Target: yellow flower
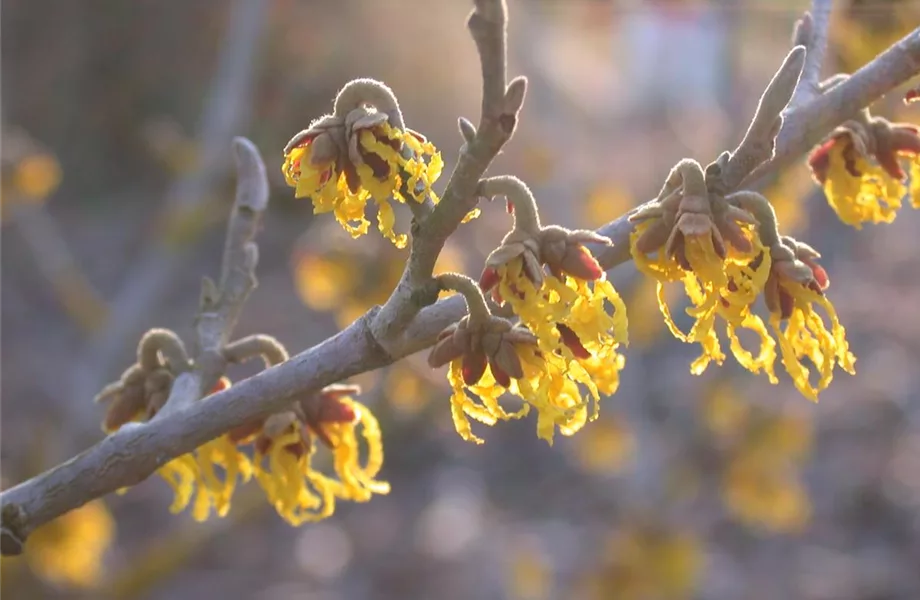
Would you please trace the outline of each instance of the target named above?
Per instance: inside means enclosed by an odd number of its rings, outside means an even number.
[[[479,380],[472,384],[467,384],[463,375],[463,360],[459,358],[450,362],[448,380],[452,389],[451,404],[451,414],[456,431],[465,440],[480,444],[484,443],[483,439],[473,434],[469,418],[490,426],[501,420],[521,418],[529,413],[529,405],[525,404],[516,412],[507,412],[499,403],[498,398],[505,393],[506,388],[497,384],[488,365]],[[479,398],[479,404],[473,400],[467,390],[474,396]]]
[[[279,515],[292,525],[297,526],[309,521],[319,521],[331,515],[335,508],[335,498],[328,478],[313,469],[310,464],[316,448],[298,425],[292,412],[270,416],[256,449],[254,460],[254,470],[256,479]],[[289,417],[290,421],[277,431],[273,428],[278,422],[274,417]]]
[[[585,424],[580,415],[586,405],[581,390],[586,389],[593,397],[593,409],[587,419],[593,421],[598,415],[600,394],[614,394],[619,384],[619,373],[626,361],[619,351],[620,343],[627,343],[627,323],[625,305],[602,271],[596,280],[588,281],[567,275],[545,277],[538,289],[526,274],[523,258],[516,258],[497,268],[498,294],[537,338],[536,352],[523,353],[526,377],[516,382],[525,399],[541,412],[538,421],[538,436],[552,443],[553,424],[559,425],[564,435],[572,435]]]
[[[884,119],[876,117],[851,122],[837,129],[831,137],[812,152],[808,161],[817,182],[823,186],[828,202],[844,223],[860,229],[863,223],[889,223],[893,221],[908,189],[906,182],[907,177],[900,163],[902,158],[910,159],[910,173],[920,170],[920,139],[917,126],[901,123],[890,123]],[[917,185],[912,178],[909,198],[914,207],[920,207],[920,196]]]
[[[373,199],[377,204],[378,230],[399,248],[406,247],[407,235],[394,233],[395,215],[389,201],[421,203],[430,198],[436,204],[439,199],[430,187],[439,177],[443,168],[443,162],[435,147],[417,132],[391,125],[388,114],[364,105],[351,111],[347,117],[326,116],[317,121],[308,129],[296,135],[285,148],[282,169],[287,184],[295,188],[295,198],[311,197],[316,214],[332,212],[339,223],[355,238],[365,234],[370,226],[365,216],[367,201]]]
[[[92,588],[99,584],[102,578],[102,562],[104,553],[111,544],[115,534],[115,522],[102,500],[96,500],[67,513],[35,530],[30,536],[25,555],[32,570],[41,577],[55,584],[79,588]]]
[[[792,377],[796,387],[801,393],[813,401],[817,401],[817,394],[828,386],[832,380],[834,367],[838,365],[850,374],[854,374],[855,358],[848,348],[844,330],[831,303],[825,296],[799,285],[784,287],[794,300],[795,305],[786,325],[782,327],[780,313],[771,314],[770,322],[780,344],[783,364]],[[807,357],[820,375],[815,385],[810,382],[810,369],[801,362]],[[830,322],[830,329],[815,309],[816,304],[822,308]]]
[[[257,480],[278,513],[292,525],[324,519],[334,513],[336,498],[366,503],[375,494],[387,494],[391,490],[389,484],[375,479],[382,466],[383,454],[380,428],[372,413],[348,395],[357,392],[356,386],[328,386],[317,395],[302,399],[292,411],[272,415],[263,422],[243,426],[232,435],[241,443],[255,441],[254,472]],[[317,450],[317,439],[332,450],[334,477],[323,473],[312,466]],[[358,429],[359,425],[366,447],[366,459],[362,465]]]
[[[736,249],[735,245],[728,246],[724,258],[719,256],[713,244],[711,236],[685,236],[684,250],[690,269],[682,268],[678,259],[659,249],[655,258],[640,251],[639,241],[651,225],[647,220],[638,224],[631,236],[631,248],[637,268],[657,281],[659,306],[668,328],[675,337],[687,343],[700,343],[703,354],[690,365],[692,374],[701,374],[711,361],[721,365],[725,358],[716,329],[717,316],[724,320],[732,354],[742,366],[754,373],[764,371],[773,380],[772,364],[775,357],[775,345],[762,321],[750,308],[765,284],[770,268],[770,258],[750,225],[742,226],[742,233],[749,244],[749,250],[745,252]],[[686,313],[695,319],[689,333],[683,333],[673,320],[665,296],[664,283],[681,281],[692,304]],[[756,356],[742,346],[737,332],[744,328],[755,333],[760,339],[760,350]]]
[[[819,392],[827,388],[832,380],[835,365],[851,374],[855,373],[855,357],[849,350],[844,330],[833,306],[823,293],[829,282],[826,271],[815,262],[818,253],[806,245],[787,238],[789,248],[795,251],[794,260],[774,259],[764,293],[767,305],[771,313],[770,324],[779,343],[783,364],[800,393],[813,401],[817,401]],[[806,357],[818,374],[818,380],[813,384],[810,378],[811,370],[802,362]],[[816,310],[816,305],[825,313],[830,327]]]
[[[375,479],[383,465],[383,453],[380,426],[370,410],[348,397],[343,397],[338,400],[355,414],[355,419],[349,422],[333,421],[326,422],[319,425],[328,437],[333,451],[333,461],[334,469],[339,479],[332,481],[333,492],[340,498],[360,502],[368,502],[374,494],[389,494],[390,484]],[[361,425],[361,433],[367,448],[366,461],[362,465],[360,447],[357,437],[357,426]]]

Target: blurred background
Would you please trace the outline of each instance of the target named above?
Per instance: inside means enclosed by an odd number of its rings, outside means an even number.
[[[24,557],[2,560],[2,595],[8,599],[73,598],[324,600],[367,598],[517,599],[907,599],[920,597],[920,426],[920,214],[905,207],[895,223],[854,230],[839,223],[801,162],[768,187],[785,229],[821,250],[834,282],[830,292],[858,359],[855,379],[840,372],[817,406],[798,395],[786,377],[775,387],[731,363],[694,378],[687,370],[697,351],[668,335],[654,300],[654,285],[628,264],[614,270],[613,280],[628,302],[631,339],[621,389],[604,403],[600,419],[551,448],[535,437],[531,419],[478,429],[485,446],[466,444],[452,430],[444,372],[428,370],[423,355],[357,378],[382,425],[391,493],[361,505],[340,504],[333,518],[295,529],[282,522],[252,482],[237,494],[229,516],[202,524],[167,512],[172,492],[159,477],[75,511],[33,534]],[[174,328],[190,342],[201,277],[217,273],[233,185],[230,139],[245,134],[262,149],[272,182],[271,207],[260,238],[259,281],[236,332],[274,334],[294,353],[316,344],[388,296],[406,256],[373,233],[357,241],[347,240],[331,218],[314,218],[309,201],[296,201],[280,175],[281,150],[291,135],[328,110],[337,88],[358,75],[384,80],[396,91],[409,126],[428,135],[452,167],[460,146],[456,117],[478,118],[481,85],[478,60],[464,21],[472,3],[416,0],[200,0],[195,2],[4,0],[2,7],[2,486],[12,486],[101,440],[102,409],[90,400],[130,364],[141,332],[153,326]],[[655,194],[671,165],[686,155],[705,164],[740,140],[760,93],[787,51],[793,22],[809,4],[803,0],[509,0],[509,75],[524,74],[531,80],[519,130],[490,172],[518,174],[534,188],[546,222],[595,228]],[[826,73],[855,70],[920,23],[918,0],[839,0],[835,5]],[[438,266],[475,275],[511,223],[500,206],[484,206],[484,217],[460,228]],[[873,110],[893,120],[920,120],[895,94]]]

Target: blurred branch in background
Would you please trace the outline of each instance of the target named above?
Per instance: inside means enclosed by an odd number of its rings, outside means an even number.
[[[44,202],[60,184],[61,172],[57,160],[26,133],[19,130],[3,130],[3,218],[10,218],[32,255],[34,265],[49,285],[54,296],[77,326],[85,333],[94,333],[106,319],[106,306],[75,260],[72,253],[57,224],[44,208]]]
[[[144,320],[169,289],[170,279],[189,247],[201,233],[210,192],[221,179],[229,166],[231,138],[244,128],[252,87],[255,57],[267,10],[265,0],[234,0],[216,70],[202,115],[197,141],[199,153],[198,168],[180,176],[167,192],[161,227],[141,261],[129,271],[126,281],[111,302],[109,316],[104,326],[92,340],[74,372],[74,394],[83,399],[91,398],[111,375],[117,361],[130,341],[136,339],[146,324]]]

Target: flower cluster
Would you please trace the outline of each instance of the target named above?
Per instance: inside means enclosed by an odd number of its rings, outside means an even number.
[[[541,226],[533,197],[522,181],[509,176],[482,181],[479,192],[485,196],[505,195],[515,219],[514,227],[487,260],[479,284],[499,305],[507,305],[520,320],[519,326],[490,315],[480,292],[459,284],[458,277],[440,280],[465,295],[471,313],[467,319],[446,329],[430,357],[432,367],[452,361],[448,377],[454,391],[452,402],[455,425],[462,438],[480,443],[480,439],[472,434],[467,417],[489,424],[526,415],[532,406],[538,413],[537,435],[551,444],[557,427],[563,435],[572,435],[598,415],[600,394],[614,394],[625,359],[619,352],[619,344],[627,342],[625,306],[585,243],[610,243],[607,239],[592,232]],[[506,413],[497,400],[507,390],[526,402],[520,412]],[[474,402],[466,391],[481,399],[481,405]],[[593,400],[592,410],[588,410],[587,392]]]
[[[227,435],[237,445],[254,445],[253,470],[256,478],[269,500],[283,518],[293,525],[324,519],[334,513],[336,499],[367,503],[374,494],[387,494],[391,488],[388,483],[375,479],[382,466],[383,454],[380,428],[371,411],[351,397],[361,391],[357,386],[333,385],[298,400],[291,410],[274,414],[264,419],[244,424]],[[331,450],[334,476],[328,475],[315,468],[317,440]],[[367,447],[366,458],[362,463],[358,429]]]
[[[894,220],[906,193],[913,208],[920,208],[920,136],[918,126],[906,123],[892,123],[882,117],[871,117],[865,109],[858,118],[848,121],[838,128],[810,154],[808,161],[814,178],[824,189],[828,202],[843,222],[859,229],[863,223],[889,223]],[[902,163],[904,159],[909,160],[909,171],[905,172]],[[911,180],[907,188],[908,172]]]
[[[631,252],[639,269],[658,281],[660,309],[671,332],[682,341],[701,344],[703,352],[691,365],[691,373],[701,374],[712,361],[721,364],[725,358],[716,329],[717,317],[724,321],[732,354],[741,365],[753,373],[764,372],[773,383],[778,382],[774,372],[778,341],[783,364],[800,392],[812,400],[829,385],[836,365],[851,373],[855,359],[848,349],[845,332],[824,292],[830,282],[825,271],[817,263],[818,253],[806,245],[778,234],[775,214],[769,202],[759,194],[744,191],[722,196],[712,192],[707,177],[712,169],[703,170],[699,163],[688,159],[677,164],[656,200],[639,209],[629,218],[637,224],[631,239]],[[681,331],[673,320],[663,294],[663,283],[682,282],[692,305],[687,312],[695,321],[688,334]],[[752,307],[762,292],[769,312],[773,336]],[[741,329],[754,333],[761,342],[756,354],[743,347],[738,334]],[[802,361],[807,358],[819,375],[816,382],[812,382],[810,368]],[[824,310],[827,322],[815,310],[816,306]]]
[[[438,198],[430,186],[439,178],[443,165],[440,154],[421,134],[406,128],[396,99],[391,90],[382,83],[367,78],[349,82],[337,95],[333,114],[319,117],[306,129],[295,135],[285,147],[282,170],[288,185],[295,188],[295,198],[311,197],[315,213],[332,212],[343,228],[356,238],[367,233],[369,223],[365,217],[366,204],[370,198],[376,202],[378,227],[382,234],[400,248],[406,245],[407,235],[394,233],[395,215],[389,201],[423,203],[428,199],[437,204]]]
[[[139,344],[138,362],[126,370],[118,381],[108,386],[97,396],[96,401],[109,403],[102,427],[107,433],[111,433],[131,422],[148,422],[163,408],[169,396],[176,374],[188,368],[189,362],[179,338],[167,330],[156,329],[147,332]],[[239,478],[246,482],[253,473],[248,458],[238,451],[226,434],[205,444],[194,451],[180,456],[165,464],[156,471],[173,488],[174,498],[169,511],[176,513],[183,511],[192,503],[192,515],[195,520],[205,521],[213,510],[220,516],[225,516],[229,510],[231,498]],[[229,387],[231,381],[222,377],[210,393],[215,393]]]
[[[380,428],[372,412],[351,397],[361,391],[357,386],[333,385],[297,400],[289,410],[242,425],[163,465],[157,472],[173,488],[174,498],[169,510],[177,514],[192,504],[192,518],[204,522],[214,511],[220,518],[227,514],[238,482],[246,483],[254,476],[279,514],[294,525],[327,517],[334,512],[336,498],[366,503],[373,494],[388,494],[390,484],[374,479],[382,467],[383,455]],[[138,351],[138,362],[127,370],[118,381],[106,387],[96,399],[109,402],[102,428],[109,434],[132,422],[151,420],[165,405],[177,373],[191,367],[180,339],[168,330],[151,330],[142,338]],[[285,349],[269,336],[250,336],[228,345],[225,350],[226,358],[234,363],[262,354],[267,364],[278,364],[288,358]],[[334,476],[327,475],[316,469],[317,439],[331,451]],[[226,390],[232,383],[223,376],[210,393]],[[359,430],[367,448],[364,462],[358,438]],[[240,449],[251,444],[253,448],[251,456]]]

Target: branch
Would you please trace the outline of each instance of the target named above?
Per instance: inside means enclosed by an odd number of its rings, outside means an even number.
[[[196,318],[197,352],[195,359],[196,369],[182,374],[177,377],[166,404],[156,417],[184,409],[208,393],[223,374],[229,361],[224,351],[247,298],[256,285],[255,270],[258,260],[258,246],[253,242],[268,204],[269,192],[265,166],[258,150],[248,139],[238,137],[234,141],[234,152],[238,177],[236,197],[228,225],[219,285],[206,277],[203,281],[199,312]]]
[[[88,451],[32,480],[38,486],[30,488],[28,483],[0,494],[2,525],[0,550],[4,554],[18,554],[28,534],[37,526],[100,495],[122,486],[96,493],[105,483],[94,479],[122,479],[130,485],[140,482],[173,457],[162,449],[151,455],[143,456],[143,440],[161,428],[170,429],[169,421],[189,419],[200,410],[198,401],[212,389],[228,364],[224,349],[248,295],[255,286],[254,270],[257,262],[257,247],[253,242],[268,202],[268,184],[264,164],[256,147],[245,138],[235,138],[234,146],[238,178],[236,201],[229,221],[219,286],[205,278],[196,329],[198,346],[194,370],[181,373],[174,382],[167,402],[152,421],[142,424],[129,423]],[[25,501],[17,499],[16,489],[27,492]]]
[[[850,118],[862,108],[869,105],[920,72],[920,28],[918,28],[842,82],[809,102],[793,109],[784,115],[784,124],[776,140],[776,147],[773,157],[760,165],[742,180],[738,188],[756,188],[761,186],[765,178],[791,165],[829,134],[834,128]],[[597,231],[613,240],[613,246],[597,246],[591,248],[601,265],[607,270],[630,260],[629,237],[633,228],[628,218],[635,210],[602,227]]]
[[[439,204],[424,221],[414,223],[410,255],[402,277],[393,293],[376,315],[370,325],[374,338],[386,352],[420,309],[436,301],[439,288],[432,276],[435,263],[447,239],[457,228],[466,214],[475,207],[479,197],[476,192],[480,179],[501,148],[512,136],[525,93],[526,79],[519,77],[506,86],[506,32],[507,10],[504,0],[476,0],[476,5],[468,20],[468,26],[479,51],[483,81],[482,112],[478,131],[468,122],[461,121],[461,130],[466,141]]]
[[[804,14],[803,18],[796,23],[793,39],[793,45],[801,45],[805,47],[807,52],[800,82],[790,102],[790,107],[794,107],[811,100],[820,95],[819,84],[821,80],[821,72],[828,43],[828,35],[832,5],[832,0],[813,0],[811,11]]]
[[[42,205],[15,200],[11,202],[14,214],[14,225],[21,231],[23,240],[33,255],[35,266],[49,284],[56,298],[62,305],[69,317],[85,332],[95,332],[106,319],[107,307],[92,284],[77,264],[55,220]]]
[[[227,167],[226,151],[234,131],[238,130],[246,110],[253,71],[255,53],[266,11],[266,2],[262,0],[236,0],[231,8],[229,22],[205,106],[197,139],[200,150],[200,167],[175,181],[166,194],[165,222],[170,229],[185,228],[198,216],[212,189]],[[131,269],[126,282],[112,301],[108,321],[85,352],[88,361],[77,368],[75,387],[79,396],[91,396],[111,373],[124,348],[124,343],[143,322],[162,296],[175,269],[182,264],[182,248],[177,246],[175,237],[167,232],[154,241],[139,264]]]
[[[837,126],[897,87],[920,73],[920,28],[917,28],[883,53],[854,73],[844,82],[835,86],[810,102],[790,112],[786,117],[784,126],[777,139],[777,150],[773,158],[756,168],[740,185],[749,187],[753,183],[788,166],[817,144]]]
[[[100,496],[144,480],[163,464],[250,420],[287,408],[292,396],[306,394],[360,373],[376,369],[432,345],[440,331],[466,314],[464,299],[457,295],[412,312],[417,314],[400,333],[386,339],[385,350],[379,340],[381,315],[386,308],[372,310],[338,334],[280,364],[187,407],[144,424],[126,426],[73,459],[0,494],[2,525],[0,549],[5,554],[17,552],[25,536],[37,527]],[[760,175],[768,174],[808,151],[812,145],[858,110],[920,71],[920,33],[919,29],[823,96],[791,111],[777,143],[776,158]],[[480,149],[464,154],[452,179],[451,201],[439,204],[440,214],[463,215],[470,197],[458,194],[461,189],[472,193],[475,185],[454,183],[486,167],[485,152],[491,149],[481,131],[469,146]],[[615,242],[612,248],[597,247],[594,252],[606,270],[629,260],[629,235],[632,229],[625,216],[597,230]],[[436,233],[453,229],[446,223]],[[489,127],[484,115],[482,131]],[[448,218],[434,216],[431,223]],[[404,286],[411,281],[404,275]],[[434,257],[424,258],[433,264]]]

